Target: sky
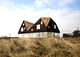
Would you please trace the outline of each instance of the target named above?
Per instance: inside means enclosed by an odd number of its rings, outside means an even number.
[[[80,0],[0,0],[0,36],[1,36],[17,35],[18,33],[18,31],[20,27],[23,20],[26,20],[31,22],[34,23],[41,17],[50,17],[55,21],[59,28],[62,33],[71,33],[78,28],[80,28]]]

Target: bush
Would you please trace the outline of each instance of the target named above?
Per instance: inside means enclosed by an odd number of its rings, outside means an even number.
[[[73,36],[76,37],[80,37],[80,31],[79,30],[75,30],[73,33]]]

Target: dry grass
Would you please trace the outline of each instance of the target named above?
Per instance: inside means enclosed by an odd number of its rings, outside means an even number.
[[[14,38],[12,39],[0,39],[0,57],[80,57],[80,39],[76,40],[78,39],[72,39],[72,37],[69,41],[69,39],[57,38],[16,38],[18,39]],[[77,41],[76,43],[74,42]]]

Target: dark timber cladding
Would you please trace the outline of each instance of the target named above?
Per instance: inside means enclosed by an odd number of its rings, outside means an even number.
[[[60,32],[57,25],[52,19],[53,18],[47,17],[42,17],[34,24],[32,23],[24,20],[22,23],[20,28],[18,32],[19,34],[28,33],[43,32],[51,32],[60,33]]]

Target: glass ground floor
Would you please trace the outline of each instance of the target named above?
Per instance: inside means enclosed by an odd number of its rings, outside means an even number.
[[[40,32],[36,33],[31,33],[19,34],[19,37],[32,38],[37,38],[50,37],[60,37],[60,33],[48,32]]]

